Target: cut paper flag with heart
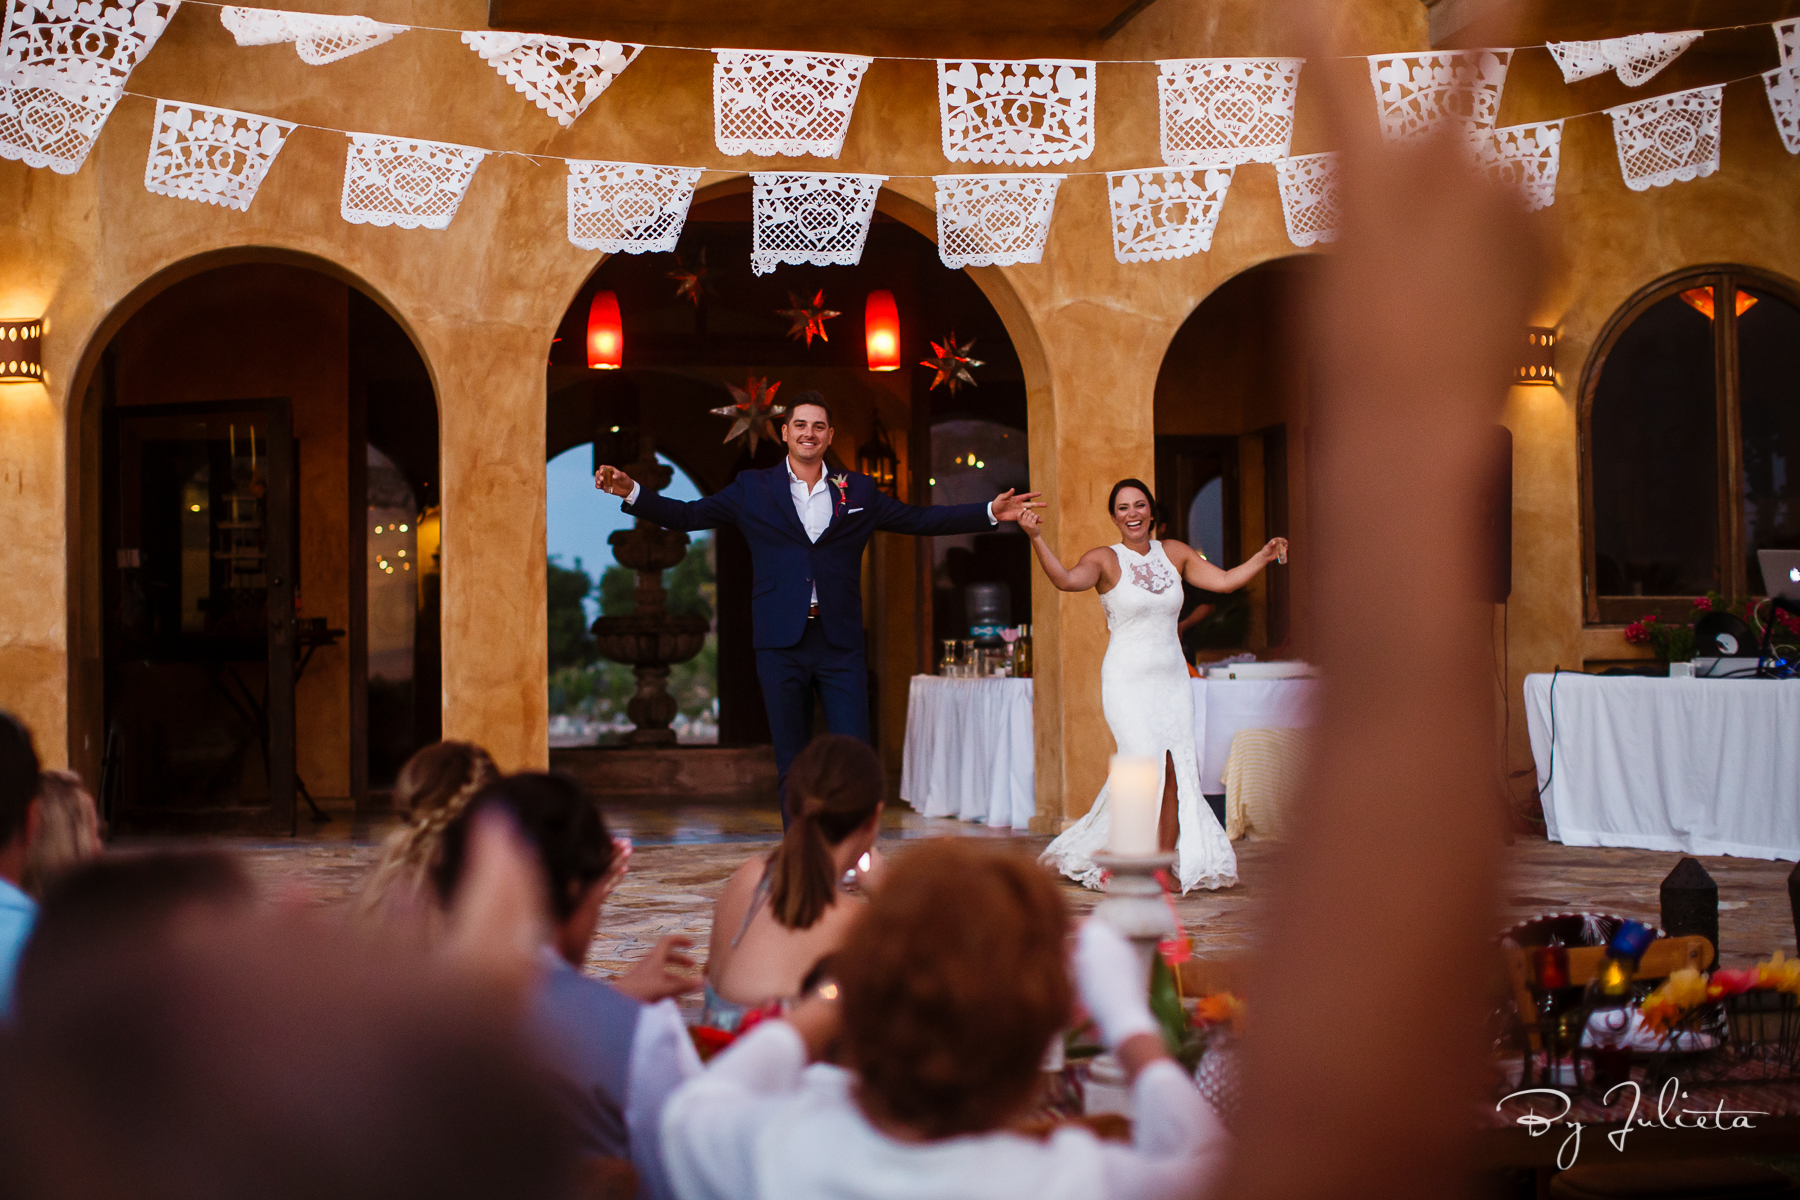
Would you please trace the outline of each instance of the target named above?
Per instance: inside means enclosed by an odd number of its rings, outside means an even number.
[[[331,15],[226,5],[220,12],[221,24],[231,33],[239,47],[271,45],[292,42],[301,60],[314,66],[332,63],[385,43],[398,34],[408,31],[408,26],[382,23],[359,15]]]
[[[1034,174],[939,176],[934,178],[937,234],[941,262],[950,269],[1040,262],[1052,216],[1055,197],[1064,175]]]
[[[1277,185],[1289,240],[1298,248],[1335,241],[1339,224],[1338,156],[1334,151],[1282,159],[1276,163]]]
[[[1235,59],[1160,59],[1158,83],[1162,160],[1170,166],[1213,166],[1251,162],[1272,162],[1289,154],[1296,90],[1303,59]]]
[[[855,265],[860,259],[884,175],[805,173],[753,173],[753,227],[752,270],[757,275],[769,273],[780,264]]]
[[[673,252],[686,219],[701,169],[614,162],[569,160],[568,187],[568,240],[578,248],[616,253]]]
[[[714,51],[713,92],[716,143],[721,152],[732,155],[839,157],[863,76],[872,59],[865,56],[752,51],[722,49]]]
[[[1490,179],[1515,187],[1522,197],[1527,211],[1537,211],[1553,205],[1560,158],[1563,121],[1499,128],[1490,137],[1478,139],[1475,144],[1477,159]]]
[[[1156,169],[1111,173],[1107,177],[1115,257],[1122,263],[1177,259],[1210,249],[1213,233],[1235,169],[1231,164],[1203,169]]]
[[[108,0],[8,0],[0,51],[0,157],[65,174],[75,173],[85,160],[138,62],[151,50],[177,8],[176,0],[142,0],[138,3],[113,3]]]
[[[1621,82],[1632,87],[1639,86],[1663,70],[1704,34],[1701,30],[1672,33],[1644,33],[1597,41],[1549,42],[1546,46],[1561,70],[1565,83],[1571,83],[1614,71]]]
[[[1617,150],[1625,183],[1630,190],[1641,191],[1710,175],[1718,169],[1720,160],[1720,126],[1723,86],[1716,86],[1665,95],[1605,110],[1612,120]]]
[[[1036,59],[998,62],[938,60],[938,91],[943,155],[951,161],[1027,165],[1051,164],[1089,158],[1094,146],[1095,63],[1087,60]]]
[[[1381,133],[1387,141],[1405,141],[1449,127],[1477,132],[1494,129],[1512,50],[1478,49],[1435,53],[1370,56],[1367,61],[1377,101]]]
[[[542,35],[505,32],[464,32],[461,39],[518,91],[566,128],[587,109],[643,50],[643,45],[608,41],[585,41]]]
[[[150,153],[146,162],[145,188],[152,193],[203,202],[247,211],[276,156],[297,125],[256,115],[205,106],[158,101]]]
[[[341,205],[341,216],[350,223],[446,230],[487,150],[457,145],[350,132]]]

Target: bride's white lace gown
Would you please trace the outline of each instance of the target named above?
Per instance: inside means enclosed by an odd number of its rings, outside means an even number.
[[[1172,755],[1177,785],[1179,823],[1177,876],[1183,893],[1197,886],[1215,890],[1237,883],[1235,855],[1228,837],[1201,794],[1194,738],[1193,693],[1177,630],[1183,595],[1180,576],[1158,541],[1152,541],[1148,555],[1139,555],[1121,543],[1112,547],[1121,567],[1121,581],[1100,597],[1110,635],[1101,670],[1103,711],[1121,754],[1154,756],[1167,769],[1166,753]],[[1102,872],[1092,859],[1107,843],[1110,826],[1109,790],[1104,786],[1089,812],[1050,844],[1041,859],[1089,888],[1099,888]]]

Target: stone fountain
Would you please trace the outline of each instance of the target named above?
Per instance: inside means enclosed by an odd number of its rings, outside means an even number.
[[[637,687],[626,708],[635,726],[628,739],[635,746],[674,745],[678,739],[670,727],[679,707],[667,689],[671,665],[692,659],[703,647],[711,622],[699,616],[669,614],[662,573],[683,561],[690,539],[686,533],[667,530],[639,518],[634,528],[613,533],[608,541],[619,564],[637,572],[634,614],[623,616],[601,616],[591,627],[599,653],[609,660],[633,666]],[[651,437],[640,436],[639,459],[623,467],[644,491],[659,492],[671,482],[672,469],[657,462]]]

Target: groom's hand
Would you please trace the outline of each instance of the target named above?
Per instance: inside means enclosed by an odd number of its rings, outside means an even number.
[[[992,513],[997,522],[1017,521],[1022,514],[1032,509],[1045,507],[1044,503],[1035,499],[1041,493],[1034,492],[1015,494],[1015,489],[1010,489],[996,497],[992,504]]]
[[[623,498],[628,496],[635,485],[631,477],[618,468],[606,464],[595,473],[595,488]]]

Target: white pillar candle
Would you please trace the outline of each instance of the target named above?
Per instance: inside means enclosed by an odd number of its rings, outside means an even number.
[[[1110,760],[1109,788],[1110,826],[1107,847],[1109,853],[1124,856],[1148,856],[1158,853],[1158,830],[1161,796],[1161,761],[1151,756],[1115,755]]]

